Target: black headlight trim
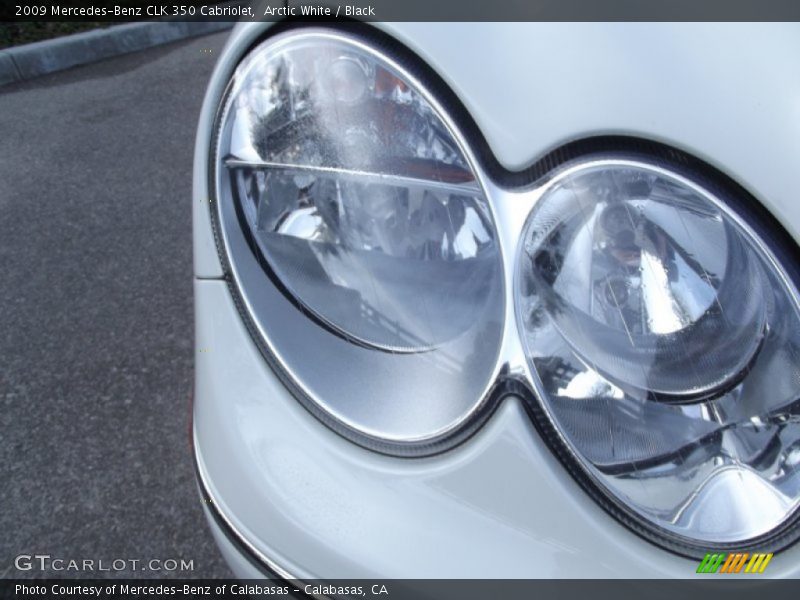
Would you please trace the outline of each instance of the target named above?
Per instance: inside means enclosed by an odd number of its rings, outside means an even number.
[[[509,171],[498,162],[481,131],[460,100],[437,73],[411,51],[389,35],[364,23],[322,22],[336,32],[344,32],[360,39],[383,53],[391,56],[430,91],[457,127],[488,177],[502,187],[512,190],[543,185],[559,170],[571,164],[586,161],[599,154],[605,157],[633,159],[658,164],[685,176],[725,199],[738,214],[746,215],[749,225],[759,233],[769,232],[768,236],[761,236],[795,285],[800,281],[800,249],[794,239],[768,210],[740,184],[711,165],[685,151],[662,143],[631,136],[592,136],[572,141],[555,148],[521,171]],[[229,258],[225,250],[214,205],[217,199],[213,198],[209,205],[216,246],[233,299],[251,336],[270,366],[285,386],[315,418],[340,435],[367,449],[391,456],[407,458],[430,456],[451,450],[473,436],[492,415],[504,398],[510,395],[520,396],[535,427],[557,459],[584,490],[615,520],[640,537],[680,556],[698,558],[711,551],[778,551],[795,543],[800,537],[800,509],[773,532],[736,544],[695,543],[646,522],[627,507],[613,498],[589,476],[566,445],[528,384],[513,377],[501,375],[479,409],[454,432],[431,443],[418,444],[389,442],[360,433],[332,417],[309,399],[274,358],[252,322],[233,276]],[[306,28],[309,22],[284,21],[273,26],[241,53],[242,58],[268,38],[281,33]],[[216,154],[212,152],[209,157],[209,191],[215,191]],[[215,119],[211,147],[216,148],[221,129],[221,109]],[[230,89],[226,89],[219,103],[220,108],[225,105]]]

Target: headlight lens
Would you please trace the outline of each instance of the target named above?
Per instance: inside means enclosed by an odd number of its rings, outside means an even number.
[[[800,320],[796,293],[760,239],[720,199],[687,178],[657,167],[630,161],[599,160],[572,168],[551,182],[529,217],[522,237],[517,276],[517,318],[529,362],[548,415],[586,472],[622,504],[661,529],[690,541],[725,543],[757,538],[779,527],[800,504],[800,401]]]
[[[430,454],[472,433],[493,390],[533,388],[558,440],[617,516],[684,550],[768,540],[789,523],[800,505],[800,313],[797,291],[767,246],[719,192],[668,167],[622,158],[587,158],[559,171],[540,188],[514,192],[499,190],[490,202],[468,149],[435,100],[408,71],[357,37],[323,30],[306,29],[274,35],[251,51],[237,68],[218,116],[212,174],[216,196],[215,221],[246,320],[279,374],[307,408],[339,432],[373,448],[397,454]],[[514,271],[516,325],[506,315],[505,271]],[[501,255],[501,244],[518,252],[513,267]],[[533,205],[520,234],[519,207]]]
[[[222,115],[217,154],[217,172],[223,231],[232,247],[240,231],[251,249],[251,257],[230,255],[250,308],[264,301],[264,273],[247,276],[245,263],[255,256],[286,298],[302,310],[306,324],[297,323],[293,333],[304,341],[287,339],[271,305],[255,318],[288,374],[311,400],[330,416],[365,434],[396,442],[438,437],[465,418],[486,395],[499,346],[503,309],[502,270],[493,220],[481,185],[452,129],[420,86],[398,66],[352,38],[316,31],[274,37],[251,52],[237,69]],[[320,324],[330,339],[319,342]],[[351,385],[342,385],[343,378],[355,378]]]

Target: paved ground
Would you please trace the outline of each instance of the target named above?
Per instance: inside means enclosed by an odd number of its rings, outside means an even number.
[[[46,554],[67,559],[193,559],[195,572],[177,575],[203,577],[229,575],[210,537],[195,490],[188,438],[188,400],[192,378],[191,168],[194,132],[205,86],[226,34],[218,34],[145,51],[0,89],[0,577],[41,576],[40,571],[16,572],[12,561],[17,554]]]

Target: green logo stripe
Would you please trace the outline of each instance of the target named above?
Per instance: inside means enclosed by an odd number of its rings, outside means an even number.
[[[696,571],[698,573],[704,573],[711,556],[713,556],[709,553],[706,553],[703,559],[699,565]]]
[[[727,556],[727,554],[715,554],[707,553],[697,569],[696,573],[716,573]]]
[[[747,553],[706,553],[704,557],[697,568],[696,573],[709,574],[714,573],[727,574],[739,573],[743,571],[745,573],[763,573],[773,556],[772,552],[768,554],[758,553],[751,554]]]

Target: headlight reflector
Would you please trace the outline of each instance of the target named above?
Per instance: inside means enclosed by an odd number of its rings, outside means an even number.
[[[420,85],[400,67],[353,37],[320,31],[276,35],[253,50],[238,67],[221,114],[216,163],[220,223],[241,292],[281,367],[311,402],[333,420],[367,436],[398,443],[435,439],[449,432],[486,398],[500,342],[504,297],[499,246],[485,192],[455,131]],[[296,315],[276,316],[278,302],[266,303],[269,282],[303,313],[304,323]],[[280,339],[293,334],[274,321],[284,318],[296,322],[292,333],[304,341]],[[245,274],[254,257],[266,273]],[[248,252],[235,251],[238,238]],[[350,385],[341,383],[344,377],[356,378]],[[320,339],[320,325],[328,337]]]
[[[556,176],[534,208],[524,229],[518,265],[516,306],[519,329],[546,412],[587,473],[623,505],[658,528],[690,542],[728,543],[759,538],[780,526],[800,504],[800,435],[798,390],[800,386],[800,316],[796,292],[760,238],[711,192],[677,173],[645,163],[611,159],[585,162]]]
[[[487,197],[483,174],[447,115],[414,75],[357,35],[303,28],[274,35],[251,51],[237,68],[218,114],[212,173],[216,195],[215,222],[245,319],[277,372],[307,408],[339,432],[369,447],[395,454],[430,454],[467,436],[503,393],[534,390],[558,441],[591,482],[613,514],[683,551],[765,541],[795,522],[800,504],[800,315],[797,290],[767,245],[729,201],[728,193],[684,173],[680,165],[610,157],[580,159],[537,187],[513,190],[491,185],[492,198]],[[514,304],[506,306],[506,285],[514,274]],[[518,216],[533,206],[523,227]]]

